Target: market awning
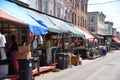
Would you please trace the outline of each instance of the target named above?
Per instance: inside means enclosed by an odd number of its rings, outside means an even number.
[[[1,10],[0,11],[0,20],[7,21],[15,23],[22,25],[27,26],[27,24],[23,23],[16,19],[12,17],[6,13]]]
[[[29,25],[29,27],[31,32],[36,35],[41,34],[46,34],[48,32],[48,28],[47,28],[43,26],[38,23],[28,15],[22,11],[18,5],[14,3],[10,2],[6,0],[1,0],[0,3],[0,10],[1,10],[8,14],[14,18],[20,21],[21,22],[22,22]]]
[[[61,20],[48,16],[45,17],[47,17],[57,26],[63,30],[65,31],[63,32],[71,32],[75,35],[73,36],[82,37],[85,35],[83,34],[77,30],[73,27],[69,25],[65,22]]]
[[[98,39],[94,38],[91,38],[87,40],[90,42],[98,42]]]
[[[84,28],[80,27],[76,27],[75,25],[75,28],[85,35],[85,38],[88,39],[94,38],[94,36],[88,31]]]
[[[96,37],[100,39],[104,39],[104,37],[99,35],[95,35]]]
[[[47,26],[49,31],[52,32],[57,33],[61,33],[63,31],[58,27],[56,26],[48,20],[46,20],[48,19],[43,16],[41,16],[43,15],[39,13],[26,8],[20,7],[25,13],[30,15],[31,16],[40,24],[46,27]]]
[[[65,32],[69,32],[69,30],[66,26],[65,28],[65,24],[64,26],[60,21],[59,23],[59,20],[45,15],[42,15],[45,17],[49,19],[49,21],[50,21],[55,25],[57,26]]]
[[[115,41],[115,42],[120,44],[120,40],[116,37],[111,38]]]

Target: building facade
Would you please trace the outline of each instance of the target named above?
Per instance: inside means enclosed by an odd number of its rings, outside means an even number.
[[[117,29],[116,28],[112,28],[112,32],[113,34],[112,35],[116,37],[117,37]]]
[[[120,32],[117,32],[117,36],[119,40],[120,38]]]
[[[105,21],[104,28],[104,34],[107,35],[112,35],[112,29],[113,23],[108,21]]]
[[[37,10],[49,15],[51,15],[64,20],[67,21],[71,22],[73,24],[81,27],[86,28],[87,22],[87,10],[88,0],[30,0],[29,4],[29,8],[30,7]]]
[[[93,33],[94,34],[104,34],[105,33],[104,28],[105,17],[107,17],[101,12],[88,12],[88,13],[87,19],[88,18],[87,22],[88,20],[87,25],[87,29]]]

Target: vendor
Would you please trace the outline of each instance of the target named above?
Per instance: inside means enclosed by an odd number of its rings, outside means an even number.
[[[48,65],[52,63],[51,58],[52,60],[52,55],[50,49],[51,51],[50,46],[51,48],[50,36],[48,35],[46,35],[46,43],[45,41],[44,47],[46,51],[46,59],[47,57],[46,62]]]
[[[19,72],[18,71],[18,66],[17,57],[18,49],[18,45],[16,41],[16,37],[13,35],[11,35],[11,41],[9,46],[8,46],[10,57],[11,61],[12,59],[12,64],[14,68],[15,73]]]

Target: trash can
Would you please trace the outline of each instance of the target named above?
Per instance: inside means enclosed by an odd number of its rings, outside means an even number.
[[[57,54],[57,55],[56,59],[57,63],[56,67],[61,69],[65,69],[68,68],[68,56],[66,52],[66,54],[64,53],[61,53]]]
[[[28,59],[20,59],[22,60],[18,60],[19,66],[19,80],[33,80],[32,71],[32,59],[26,60]]]

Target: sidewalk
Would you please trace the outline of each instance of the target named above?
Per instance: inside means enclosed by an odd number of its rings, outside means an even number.
[[[73,66],[72,68],[68,68],[63,70],[60,70],[60,72],[55,72],[49,71],[51,72],[44,73],[38,76],[35,76],[35,80],[50,80],[54,79],[52,78],[61,74],[65,74],[63,73],[71,71],[74,69],[74,70],[78,67],[86,65],[92,62],[94,62],[95,59],[98,59],[103,57],[98,57],[94,59],[88,59],[82,60],[82,64],[78,66]],[[108,52],[107,55],[112,55],[110,54],[115,52],[114,51],[110,51],[112,52]]]
[[[39,76],[35,76],[35,80],[48,80],[46,79],[51,80],[49,79],[47,79],[51,77],[52,79],[53,74],[55,77],[55,75],[65,73],[63,72],[70,71],[70,69],[74,69],[76,67],[78,66],[75,66],[71,67],[73,68],[68,68],[63,70],[61,70],[58,72],[54,72],[50,71],[50,72],[40,74]],[[85,59],[87,60],[82,60],[82,64],[81,65],[77,65],[79,66],[88,64],[89,63],[95,61],[93,60],[95,59],[89,60]]]

